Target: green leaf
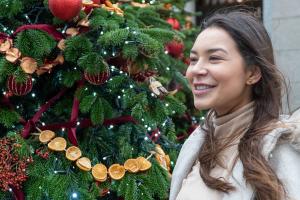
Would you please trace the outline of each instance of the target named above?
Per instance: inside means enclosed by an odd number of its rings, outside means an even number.
[[[15,123],[19,122],[20,116],[17,112],[4,108],[2,110],[0,107],[0,123],[4,125],[5,127],[9,128]]]
[[[90,115],[91,119],[91,120],[93,124],[102,124],[104,120],[104,115],[102,102],[100,98],[98,98],[93,105],[92,109],[91,110],[91,114],[90,112],[91,116]]]
[[[93,95],[89,95],[87,96],[86,96],[81,100],[80,105],[80,111],[84,113],[90,112],[89,111],[96,100],[97,98],[98,97]]]

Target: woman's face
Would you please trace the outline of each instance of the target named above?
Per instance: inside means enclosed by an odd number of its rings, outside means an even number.
[[[246,70],[245,62],[237,48],[236,44],[229,34],[221,28],[212,27],[206,29],[198,35],[190,54],[190,65],[187,70],[186,75],[191,87],[193,94],[195,107],[200,110],[210,109],[214,109],[219,117],[220,116],[232,112],[245,105],[251,101],[251,88],[248,83],[251,72]]]

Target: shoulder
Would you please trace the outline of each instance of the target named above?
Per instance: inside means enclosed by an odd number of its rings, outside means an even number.
[[[300,114],[299,110],[289,117],[282,118],[282,122],[286,126],[279,128],[275,129],[265,136],[263,151],[272,168],[284,185],[286,189],[289,196],[295,199],[300,199],[300,179],[299,181],[300,173]]]

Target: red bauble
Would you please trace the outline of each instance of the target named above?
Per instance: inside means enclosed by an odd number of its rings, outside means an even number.
[[[82,6],[82,0],[49,0],[48,5],[49,3],[49,8],[52,14],[56,17],[60,19],[65,20],[67,21],[72,19],[79,14],[80,11]]]
[[[28,75],[28,76],[25,82],[21,83],[17,83],[16,81],[16,77],[14,76],[9,76],[7,80],[7,86],[8,90],[14,94],[15,95],[20,96],[28,94],[32,89],[32,80],[31,76]]]
[[[180,25],[179,21],[175,18],[168,18],[166,21],[171,25],[173,29],[178,30],[180,30]]]
[[[90,83],[94,85],[100,85],[104,83],[108,80],[110,73],[109,75],[109,71],[102,72],[98,74],[94,75],[95,74],[89,74],[89,73],[85,71],[84,74],[85,79]]]
[[[180,42],[174,41],[173,41],[169,43],[165,47],[168,52],[168,54],[175,58],[179,58],[183,57],[184,44]]]

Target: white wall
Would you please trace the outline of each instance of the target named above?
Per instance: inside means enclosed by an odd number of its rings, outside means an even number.
[[[269,32],[271,36],[275,52],[276,60],[277,64],[280,68],[280,69],[284,74],[290,81],[291,88],[290,93],[290,98],[291,108],[294,109],[300,106],[300,0],[264,0],[263,5],[264,23]]]

